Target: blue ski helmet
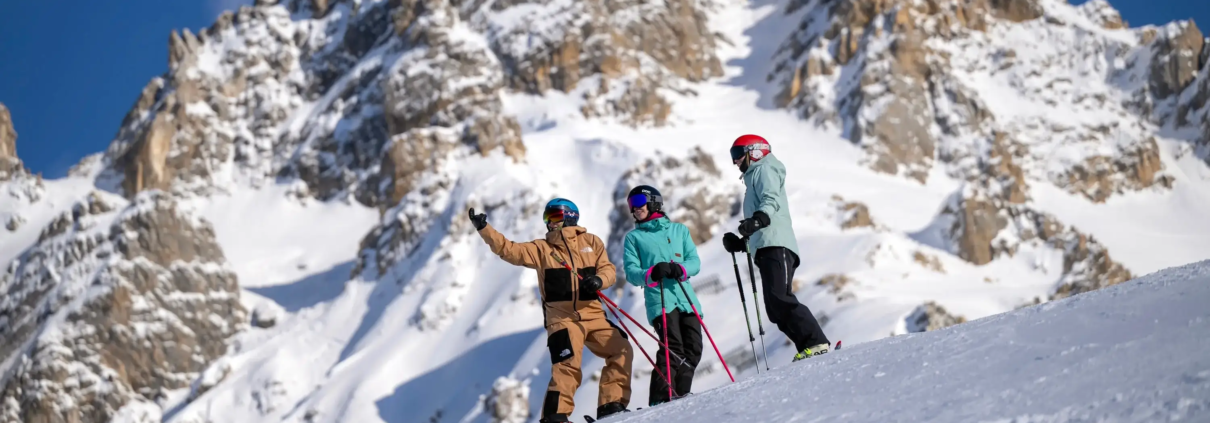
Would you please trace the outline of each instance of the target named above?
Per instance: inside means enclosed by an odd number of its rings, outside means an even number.
[[[570,226],[577,226],[580,214],[576,205],[569,200],[562,198],[555,198],[546,204],[543,215],[543,219],[546,224],[563,221],[565,227]]]

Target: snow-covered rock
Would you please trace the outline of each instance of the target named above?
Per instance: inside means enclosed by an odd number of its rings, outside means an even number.
[[[16,148],[16,144],[17,134],[14,127],[9,109],[2,103],[0,103],[0,181],[6,181],[24,172],[24,169],[17,155]]]
[[[946,250],[975,265],[984,265],[1002,256],[1028,255],[1038,262],[1051,250],[1060,254],[1063,260],[1062,277],[1057,288],[1055,299],[1119,283],[1132,278],[1130,271],[1111,259],[1106,248],[1092,237],[1062,223],[1055,217],[1023,205],[1014,205],[976,186],[967,185],[953,194],[930,228],[916,235],[921,242]]]
[[[1076,8],[1051,0],[975,1],[859,1],[803,2],[795,12],[803,24],[780,48],[772,78],[783,88],[777,104],[800,111],[801,116],[825,127],[835,127],[870,153],[869,164],[875,170],[925,181],[936,161],[943,164],[946,173],[969,180],[984,171],[984,163],[1011,160],[1016,167],[1018,190],[1035,181],[1048,182],[1097,202],[1128,191],[1171,188],[1174,178],[1165,172],[1149,116],[1133,112],[1134,94],[1120,91],[1132,66],[1127,59],[1147,48],[1125,29],[1112,29],[1116,12],[1102,1]],[[1189,83],[1198,62],[1195,53],[1193,59],[1151,69],[1159,97]],[[1199,47],[1200,43],[1180,42],[1174,51]],[[1089,118],[1076,118],[1071,112],[1078,110]],[[1012,155],[997,159],[999,151]],[[1005,101],[1006,95],[1020,100]]]
[[[905,328],[907,333],[913,333],[931,331],[936,330],[963,323],[967,321],[965,317],[952,315],[943,307],[935,302],[930,301],[920,306],[905,318]]]
[[[531,418],[529,407],[529,385],[510,377],[500,377],[493,383],[491,392],[484,400],[485,407],[490,417],[489,423],[525,423]]]
[[[4,422],[73,420],[106,421],[156,401],[172,389],[187,386],[208,362],[226,353],[225,339],[245,325],[236,278],[229,269],[208,223],[181,211],[173,200],[156,190],[138,195],[128,207],[113,210],[102,196],[94,195],[47,228],[39,242],[8,267],[0,282],[4,297],[0,304],[0,329],[4,334],[0,349],[5,357],[4,411],[0,416]]]

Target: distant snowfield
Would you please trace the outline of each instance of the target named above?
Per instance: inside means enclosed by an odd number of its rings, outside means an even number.
[[[281,185],[271,185],[261,189],[234,186],[232,194],[218,194],[208,199],[199,209],[201,215],[214,225],[217,239],[229,261],[238,274],[241,286],[246,288],[275,285],[322,273],[334,272],[337,283],[348,279],[354,257],[362,239],[378,221],[378,211],[355,202],[347,204],[338,201],[322,202],[311,199],[292,200],[288,198],[288,189]]]
[[[772,372],[662,406],[604,420],[609,423],[666,422],[870,422],[904,421],[1009,423],[1111,421],[1115,422],[1210,421],[1210,288],[1210,260],[1160,271],[1116,286],[983,319],[938,331],[905,335],[853,346],[802,362],[784,365]]]

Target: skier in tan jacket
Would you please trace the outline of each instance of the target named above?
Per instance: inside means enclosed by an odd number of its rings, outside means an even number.
[[[543,216],[548,232],[544,238],[522,243],[511,242],[488,224],[486,214],[475,214],[473,209],[468,210],[469,218],[492,251],[508,263],[536,270],[544,309],[545,324],[548,335],[547,344],[552,362],[552,376],[543,403],[540,423],[569,422],[568,417],[574,410],[574,395],[582,381],[581,352],[586,346],[593,354],[606,360],[599,384],[597,419],[626,410],[630,400],[633,351],[624,333],[607,320],[597,292],[615,284],[616,268],[608,259],[605,246],[601,239],[578,225],[579,211],[571,201],[559,197],[547,203]],[[575,269],[579,277],[573,276],[564,263]]]

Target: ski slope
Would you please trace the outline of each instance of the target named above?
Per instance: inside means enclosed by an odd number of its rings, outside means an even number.
[[[1210,289],[1210,260],[1170,268],[1112,287],[931,332],[904,335],[845,348],[831,354],[778,368],[772,372],[658,407],[603,420],[608,423],[669,422],[875,422],[900,421],[958,422],[1101,422],[1210,421]]]

